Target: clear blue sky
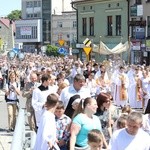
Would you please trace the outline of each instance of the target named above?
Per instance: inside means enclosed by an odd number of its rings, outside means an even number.
[[[23,0],[0,0],[0,17],[4,17],[8,15],[10,13],[12,12],[10,11],[17,10],[21,10],[21,1]],[[53,9],[55,8],[56,13],[59,12],[63,11],[62,10],[62,0],[52,0],[52,3]],[[71,6],[70,4],[71,0],[64,0],[65,8],[65,10],[72,10]]]
[[[10,13],[12,12],[10,11],[17,10],[21,10],[21,0],[0,0],[0,17],[2,17],[6,16]]]

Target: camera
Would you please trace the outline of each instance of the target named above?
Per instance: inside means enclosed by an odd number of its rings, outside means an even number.
[[[9,88],[9,90],[13,92],[14,90],[14,86],[12,84]]]

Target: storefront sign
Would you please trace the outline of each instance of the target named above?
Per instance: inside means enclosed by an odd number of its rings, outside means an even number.
[[[132,41],[132,45],[131,46],[132,50],[140,50],[141,48],[141,42],[139,41]]]
[[[137,27],[136,28],[136,34],[135,32],[136,36],[136,39],[145,39],[145,28]]]
[[[137,16],[137,6],[131,6],[130,9],[130,15],[133,16]]]
[[[144,26],[145,28],[146,24],[146,21],[129,21],[129,26],[138,26],[143,27]]]
[[[137,5],[137,16],[143,16],[143,5]]]
[[[130,9],[130,15],[133,16],[143,16],[143,5],[134,5],[136,6],[131,6]]]
[[[20,28],[21,35],[32,35],[32,27],[27,26],[25,27],[26,26]]]

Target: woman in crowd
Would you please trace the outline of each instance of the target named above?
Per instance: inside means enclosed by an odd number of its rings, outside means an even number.
[[[84,150],[88,149],[88,141],[87,136],[90,130],[91,131],[93,129],[97,129],[101,131],[101,124],[97,116],[93,115],[96,113],[97,107],[97,103],[95,99],[89,97],[84,100],[81,100],[79,104],[78,109],[74,114],[74,117],[71,126],[70,133],[71,131],[70,144],[70,150],[76,150],[80,149]]]
[[[71,118],[72,118],[73,115],[75,110],[77,110],[78,106],[78,105],[80,101],[81,100],[80,95],[77,94],[73,96],[69,99],[69,102],[66,108],[65,113],[65,114]]]
[[[109,140],[112,134],[111,121],[111,113],[109,109],[110,107],[111,102],[110,98],[111,97],[107,95],[109,94],[103,93],[102,93],[98,95],[97,100],[98,107],[97,111],[95,115],[98,116],[98,117],[100,120],[102,127],[102,131],[106,139],[107,143],[109,143]]]
[[[17,81],[16,82],[17,77],[15,73],[16,72],[10,72],[9,75],[9,80],[7,84],[6,83],[6,87],[5,98],[7,103],[8,117],[8,122],[9,130],[7,131],[14,131],[15,127],[17,114],[18,108],[18,101],[19,103],[18,97],[20,94],[20,86]]]

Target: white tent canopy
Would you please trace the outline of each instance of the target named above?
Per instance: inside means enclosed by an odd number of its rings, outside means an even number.
[[[129,48],[129,42],[128,41],[123,44],[121,42],[112,49],[111,49],[106,46],[106,44],[105,44],[101,41],[100,40],[100,45],[98,46],[94,44],[93,47],[93,52],[94,52],[105,55],[114,54],[119,54],[128,50]]]

